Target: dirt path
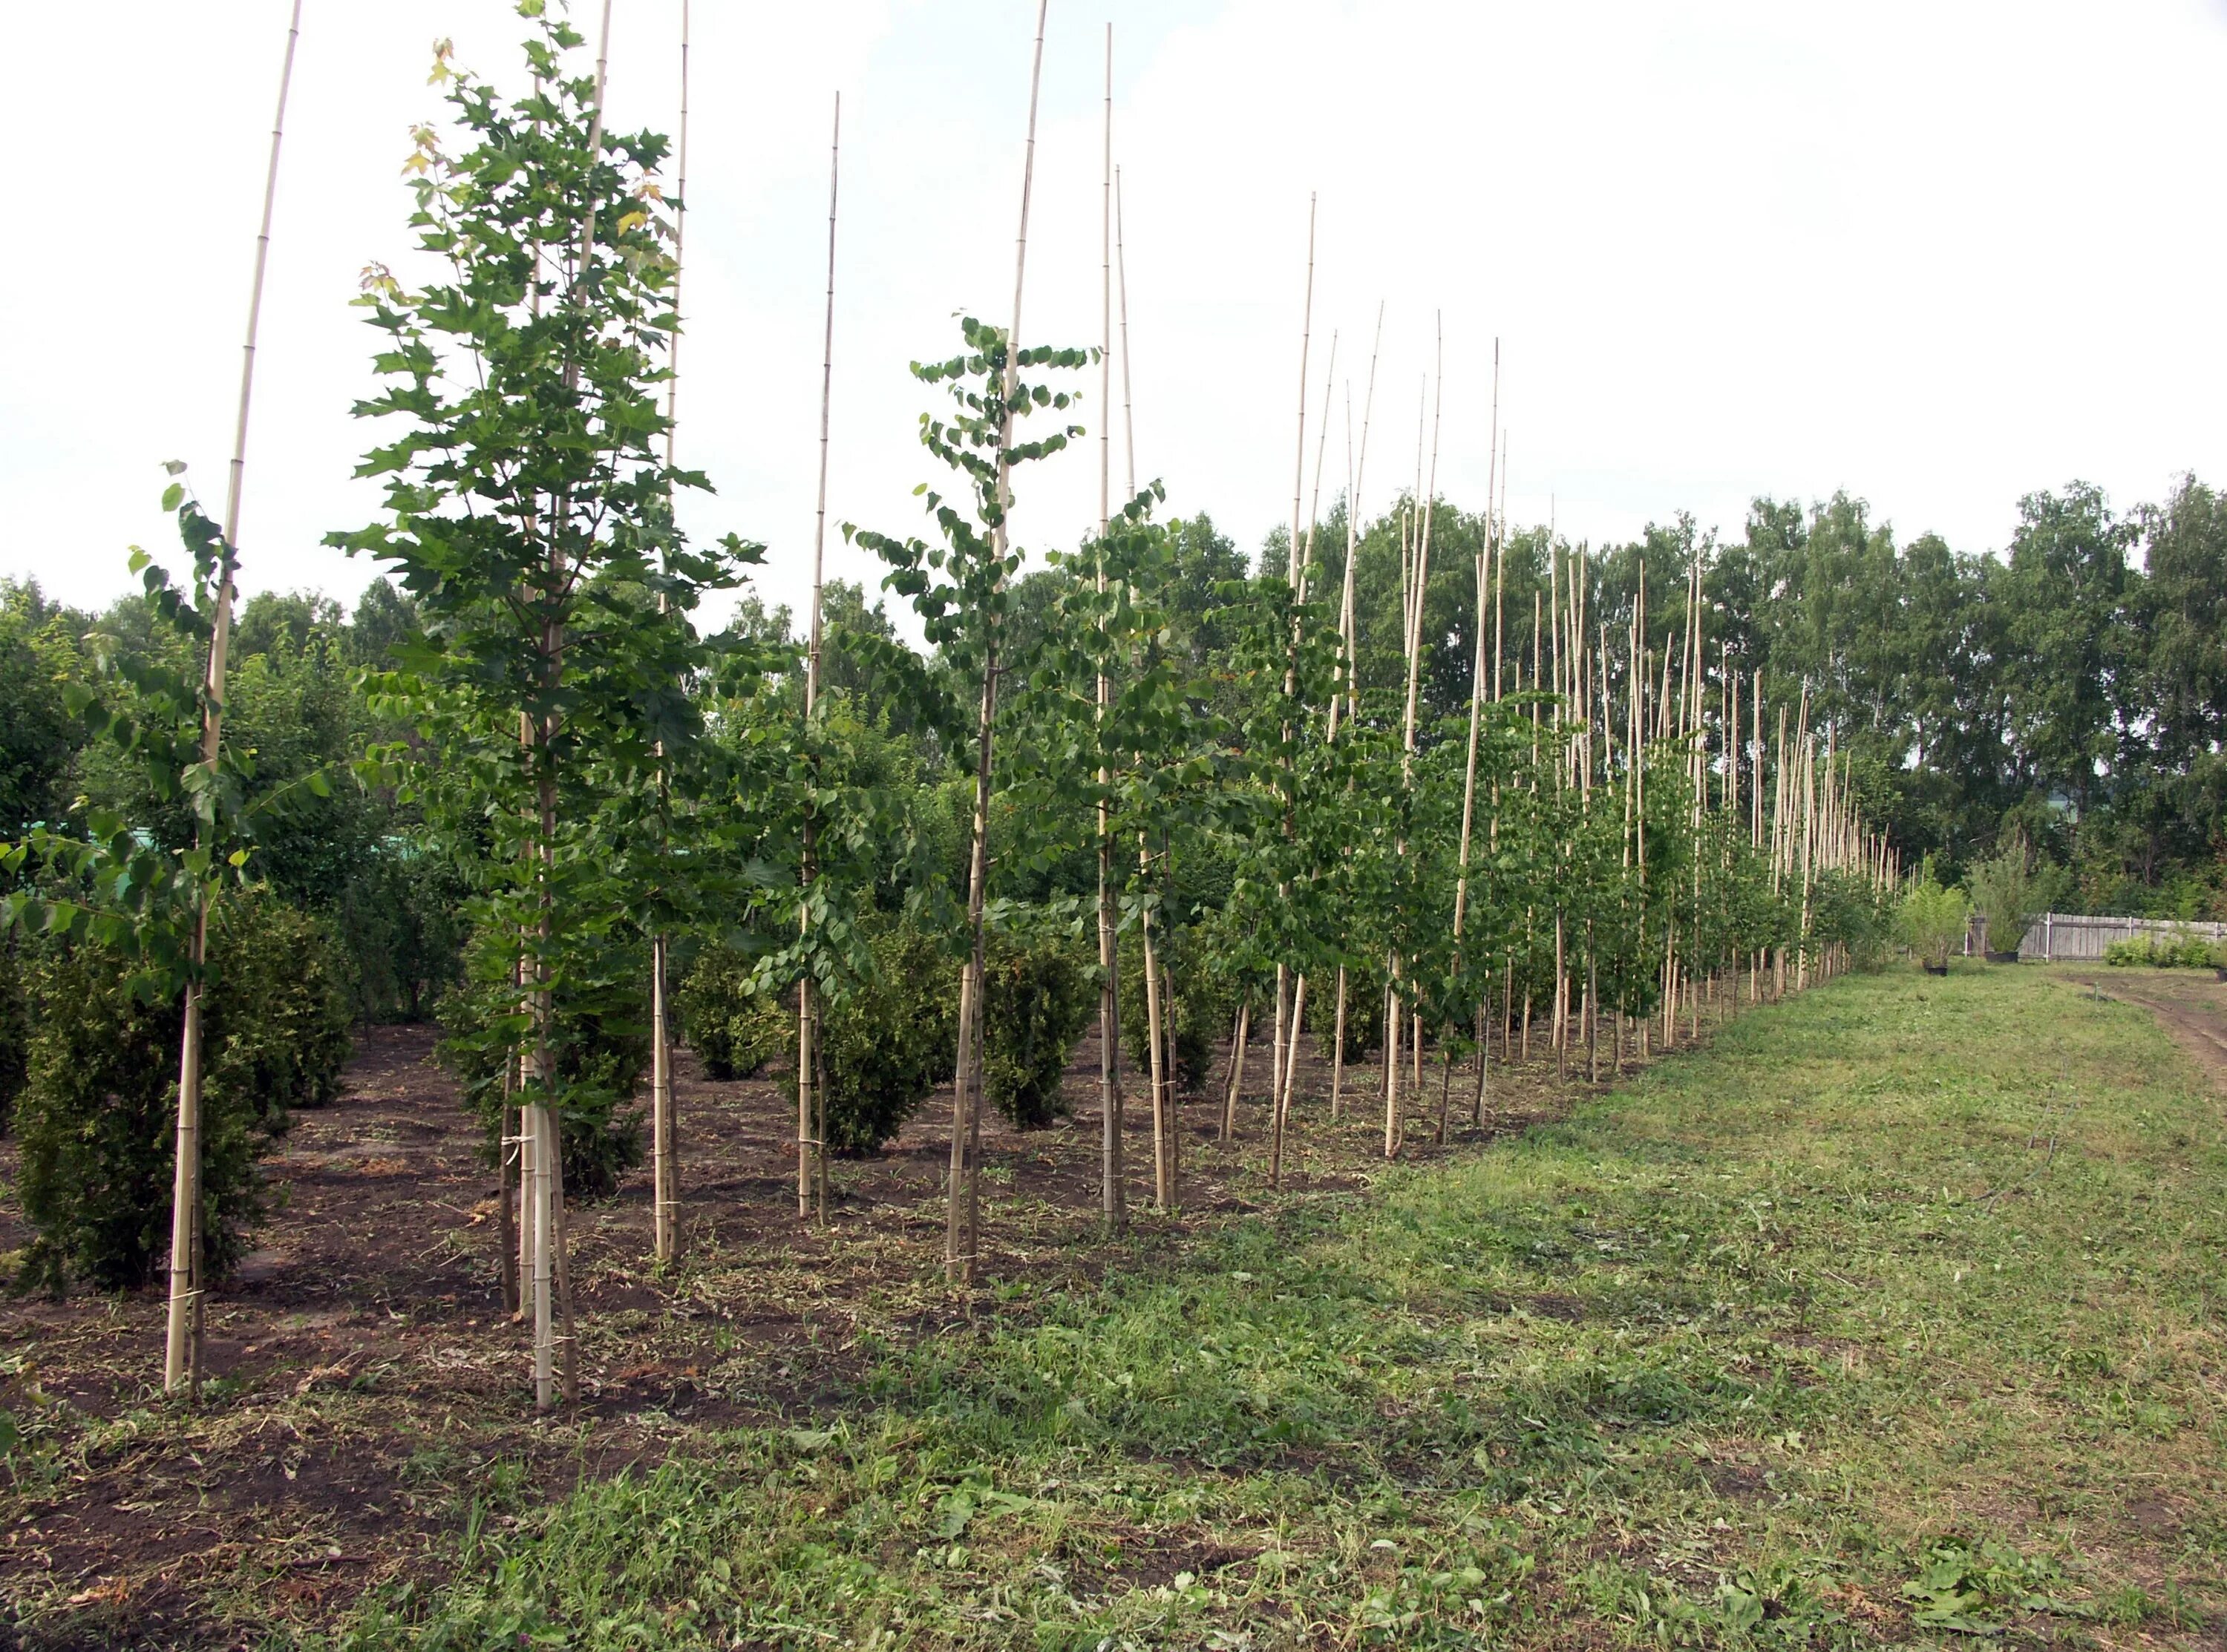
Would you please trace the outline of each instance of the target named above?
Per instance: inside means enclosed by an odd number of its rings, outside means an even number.
[[[2218,981],[2210,971],[2053,966],[2067,981],[2112,998],[2147,1007],[2220,1091],[2227,1092],[2227,982]]]

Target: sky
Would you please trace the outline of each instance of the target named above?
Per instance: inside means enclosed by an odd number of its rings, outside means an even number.
[[[1024,341],[1088,345],[1100,339],[1106,29],[1113,23],[1114,158],[1121,169],[1136,472],[1252,549],[1291,513],[1297,469],[1329,508],[1369,405],[1362,509],[1378,511],[1432,462],[1420,431],[1433,379],[1439,494],[1472,509],[1486,497],[1496,341],[1511,517],[1602,544],[1681,512],[1737,537],[1751,498],[1859,494],[1905,539],[1931,530],[1966,552],[2003,548],[2024,493],[2086,479],[2122,507],[2162,496],[2183,471],[2227,482],[2227,215],[2217,210],[2227,131],[2227,0],[1839,4],[1375,0],[1050,0],[1028,247]],[[931,402],[907,364],[952,351],[958,313],[1009,319],[1036,5],[1030,0],[693,0],[680,453],[717,484],[683,525],[764,541],[767,602],[806,600],[814,538],[831,113],[843,98],[829,517],[903,533],[919,526],[917,417]],[[17,320],[0,390],[0,577],[35,577],[51,597],[97,604],[128,589],[127,546],[175,552],[159,502],[164,460],[185,460],[204,499],[221,500],[288,0],[111,0],[97,58],[85,6],[19,8],[18,131],[40,133],[48,182],[20,201],[0,297]],[[371,387],[372,335],[348,302],[372,259],[409,275],[408,128],[443,109],[426,73],[437,36],[481,76],[518,86],[523,28],[505,0],[305,0],[278,186],[239,539],[247,589],[315,590],[348,602],[378,571],[318,543],[376,515],[377,494],[349,474],[373,431],[348,410]],[[614,124],[674,129],[682,0],[615,0],[609,99]],[[1080,449],[1027,472],[1015,533],[1032,550],[1069,545],[1098,518],[1099,384],[1091,373]],[[829,577],[879,576],[831,529]]]

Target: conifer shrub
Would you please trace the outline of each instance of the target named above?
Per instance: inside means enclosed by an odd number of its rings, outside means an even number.
[[[1358,1062],[1376,1050],[1382,1042],[1385,1004],[1383,991],[1356,971],[1349,975],[1344,1035],[1344,1055],[1349,1064]],[[1334,969],[1319,980],[1310,980],[1304,1023],[1326,1060],[1331,1053],[1337,1035],[1337,978]],[[1255,1017],[1261,1016],[1263,1005],[1273,1025],[1273,986],[1256,1001]],[[1488,1010],[1497,1009],[1496,992]]]
[[[650,1063],[646,948],[608,938],[598,947],[580,948],[587,966],[566,977],[557,996],[552,1038],[562,1100],[558,1111],[562,1177],[568,1198],[610,1197],[625,1173],[641,1164],[645,1151],[642,1112],[633,1100]],[[506,1068],[514,1052],[532,1046],[532,1022],[507,975],[511,952],[485,930],[475,935],[468,949],[468,979],[439,998],[434,1015],[444,1035],[437,1047],[436,1058],[462,1082],[465,1101],[484,1129],[483,1156],[489,1164],[500,1163]]]
[[[132,966],[121,954],[93,942],[57,944],[30,958],[25,976],[35,1010],[18,1122],[22,1146],[21,1204],[36,1235],[27,1253],[23,1283],[57,1291],[73,1280],[114,1291],[146,1285],[167,1259],[182,1002],[146,1002],[131,992]],[[203,1049],[203,1182],[207,1209],[203,1258],[212,1277],[221,1278],[239,1258],[265,1207],[256,1164],[285,1132],[292,1108],[332,1099],[349,1051],[348,975],[320,926],[267,893],[250,890],[220,903],[212,922]]]
[[[681,1033],[700,1059],[707,1078],[722,1082],[753,1077],[794,1046],[795,1014],[794,995],[767,992],[756,983],[756,966],[743,952],[714,943],[703,947],[674,993],[673,1005]]]
[[[1230,1034],[1238,1002],[1237,989],[1221,974],[1195,965],[1202,949],[1177,941],[1172,954],[1165,935],[1155,937],[1156,960],[1171,974],[1173,993],[1162,995],[1163,1022],[1172,1022],[1175,1086],[1183,1094],[1196,1094],[1205,1087],[1210,1069]],[[1150,1005],[1145,994],[1141,940],[1132,933],[1122,939],[1120,1008],[1125,1081],[1149,1098]]]
[[[873,1152],[899,1132],[938,1085],[950,1081],[955,1070],[958,965],[935,937],[909,922],[898,920],[868,936],[875,966],[872,977],[824,1004],[821,1014],[821,1042],[827,1092],[829,1149],[837,1155],[853,1158]]]
[[[1077,939],[1060,933],[1030,934],[993,933],[986,947],[985,1093],[988,1100],[1020,1129],[1038,1129],[1071,1112],[1062,1087],[1071,1049],[1097,1011],[1095,975]]]
[[[0,942],[0,1135],[4,1135],[12,1126],[15,1107],[27,1077],[29,1035],[29,1020],[16,939],[11,935]]]

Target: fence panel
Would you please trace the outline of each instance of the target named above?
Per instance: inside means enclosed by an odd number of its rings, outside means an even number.
[[[2020,959],[2064,961],[2100,961],[2110,942],[2149,937],[2175,939],[2192,934],[2215,942],[2227,937],[2227,924],[2211,922],[2190,922],[2047,913],[2033,920],[2019,947]],[[1973,938],[1975,950],[1981,938]]]

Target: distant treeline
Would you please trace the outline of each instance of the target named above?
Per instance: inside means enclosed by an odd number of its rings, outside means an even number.
[[[1846,494],[1809,507],[1760,498],[1738,540],[1701,531],[1689,516],[1583,558],[1586,622],[1622,640],[1646,569],[1648,633],[1657,653],[1684,632],[1688,571],[1701,560],[1713,694],[1728,669],[1743,678],[1741,724],[1749,725],[1752,673],[1763,673],[1767,743],[1808,688],[1810,726],[1836,730],[1866,817],[1885,824],[1908,865],[1930,853],[1949,880],[2014,832],[2071,873],[2081,909],[2168,916],[2227,915],[2227,501],[2191,477],[2162,502],[2115,513],[2099,489],[2083,484],[2027,495],[2006,556],[1957,552],[1931,533],[1902,543]],[[366,1011],[410,1015],[453,967],[449,891],[414,887],[439,875],[411,864],[412,816],[377,794],[344,785],[306,819],[276,824],[258,852],[263,873],[291,903],[330,915],[361,961]],[[262,593],[248,600],[237,627],[231,725],[270,778],[348,763],[373,735],[375,718],[356,679],[416,625],[408,601],[380,580],[351,613],[317,596]],[[35,585],[0,582],[0,839],[66,813],[80,794],[146,815],[74,734],[66,685],[88,676],[90,647],[163,647],[137,595],[96,615],[46,602]],[[1466,716],[1475,641],[1475,565],[1486,519],[1440,501],[1432,508],[1421,679],[1425,724]],[[1402,680],[1401,535],[1419,531],[1407,500],[1356,535],[1356,596],[1362,688],[1391,689]],[[1546,529],[1511,533],[1500,588],[1487,594],[1485,653],[1511,693],[1535,682],[1534,614],[1578,561],[1548,557]],[[1203,513],[1179,525],[1169,641],[1213,677],[1222,587],[1248,573],[1245,558]],[[831,624],[893,636],[878,603],[839,582],[830,588]],[[904,721],[844,659],[830,657],[830,686],[853,693],[868,724]],[[1342,581],[1348,530],[1342,503],[1314,528],[1315,551],[1331,581]],[[749,600],[737,623],[769,642],[790,640],[791,616]],[[1042,571],[1024,579],[1018,623],[1050,602],[1061,576]],[[1263,566],[1284,565],[1281,529],[1262,548]]]

